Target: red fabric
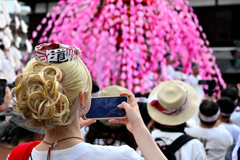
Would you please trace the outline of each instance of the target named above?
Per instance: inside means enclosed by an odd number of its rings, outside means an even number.
[[[156,100],[153,100],[150,104],[153,106],[157,107],[155,108],[157,109],[161,112],[168,115],[171,115],[177,112],[177,110],[173,110],[172,112],[165,112],[168,111],[168,110],[162,107],[160,103]]]
[[[36,141],[32,142],[26,143],[19,145],[13,149],[8,158],[8,160],[29,160],[30,154],[31,153],[33,148],[38,145],[41,141]]]
[[[53,42],[51,43],[47,46],[40,47],[42,48],[39,50],[44,50],[42,51],[47,50],[55,49],[59,48],[59,44]]]

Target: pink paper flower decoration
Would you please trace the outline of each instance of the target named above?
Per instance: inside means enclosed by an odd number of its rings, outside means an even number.
[[[66,1],[60,0],[57,6],[53,7],[54,12],[49,17],[42,20],[42,25],[48,21],[48,26],[44,29],[43,34],[38,43],[49,42],[57,42],[70,45],[74,44],[84,52],[81,58],[86,64],[91,74],[93,79],[99,83],[100,89],[113,84],[118,84],[135,92],[149,92],[160,81],[168,80],[166,61],[163,57],[168,52],[172,53],[171,59],[175,60],[174,67],[181,63],[186,74],[191,74],[191,61],[200,65],[200,74],[203,79],[214,78],[224,88],[226,85],[217,66],[211,49],[207,40],[207,36],[200,25],[197,18],[189,4],[188,0],[105,0],[105,4],[100,5],[101,0],[71,0]],[[38,32],[41,28],[41,23],[36,29]],[[33,31],[33,38],[38,34]],[[49,39],[45,36],[50,34]]]

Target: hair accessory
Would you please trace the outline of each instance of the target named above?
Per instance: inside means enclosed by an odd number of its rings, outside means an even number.
[[[69,108],[72,109],[73,107],[72,103],[66,91],[65,90],[66,89],[62,89],[64,90],[64,93],[67,97],[69,102]]]
[[[62,86],[63,91],[65,95],[66,95],[69,102],[69,108],[72,109],[73,107],[72,103],[64,87]]]
[[[202,121],[207,122],[213,122],[217,120],[219,116],[220,112],[220,110],[218,110],[218,111],[215,115],[209,116],[207,116],[203,115],[200,111],[199,113],[199,117]]]
[[[63,112],[62,111],[62,100],[60,96],[60,102],[58,110],[59,113]]]
[[[67,137],[69,138],[60,139],[62,140],[57,140],[53,143],[45,142],[47,141],[42,140],[43,143],[44,141],[44,143],[49,145],[49,148],[47,156],[47,160],[50,160],[50,156],[51,150],[53,147],[57,147],[60,143],[61,142],[63,142],[70,139],[77,139],[84,140],[82,138],[78,137]]]
[[[65,90],[64,88],[64,93],[67,97],[69,102],[69,108],[72,109],[73,107],[72,103],[66,91]]]
[[[73,45],[70,46],[61,44],[53,43],[44,43],[35,47],[35,58],[38,60],[48,63],[60,63],[73,60],[76,56],[77,54],[81,54],[82,51],[78,48]]]

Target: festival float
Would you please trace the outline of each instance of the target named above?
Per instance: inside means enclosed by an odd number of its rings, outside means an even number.
[[[87,66],[94,80],[98,83],[101,88],[117,84],[127,88],[135,93],[139,92],[144,93],[151,91],[154,86],[161,82],[170,79],[167,73],[166,58],[163,57],[168,53],[171,54],[171,60],[175,63],[171,64],[175,67],[181,64],[183,67],[183,72],[189,74],[192,72],[191,65],[195,63],[200,66],[200,75],[203,80],[214,79],[218,84],[216,89],[225,88],[226,84],[222,78],[220,71],[215,62],[215,58],[206,36],[188,0],[104,0],[70,0],[66,1],[60,0],[57,6],[53,7],[54,12],[48,13],[32,34],[32,40],[36,41],[37,34],[41,34],[41,38],[37,40],[39,43],[54,42],[71,45],[73,44],[84,52],[81,58]],[[31,56],[26,55],[25,60]],[[48,26],[43,28],[43,25]]]

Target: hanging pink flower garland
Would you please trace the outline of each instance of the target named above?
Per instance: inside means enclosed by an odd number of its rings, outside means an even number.
[[[224,88],[226,85],[221,76],[221,74],[215,62],[215,58],[212,54],[212,51],[199,23],[197,17],[194,13],[187,0],[175,0],[171,1],[165,0],[158,1],[148,0],[106,0],[103,6],[100,5],[101,0],[68,0],[67,2],[63,1],[59,1],[59,5],[54,7],[55,12],[49,14],[42,20],[42,24],[48,23],[38,43],[49,42],[57,42],[65,44],[74,45],[81,48],[84,54],[81,57],[89,69],[94,80],[98,82],[101,88],[114,84],[119,84],[135,92],[141,92],[143,93],[151,91],[152,87],[158,84],[159,79],[164,80],[168,80],[166,61],[163,57],[168,52],[172,53],[172,57],[175,61],[174,67],[180,63],[184,66],[184,71],[187,75],[191,73],[191,61],[200,65],[200,74],[203,79],[213,78]],[[37,33],[41,28],[41,23],[33,33],[33,38],[37,37]],[[47,35],[50,31],[51,33],[49,39]],[[161,74],[158,69],[161,65]]]

